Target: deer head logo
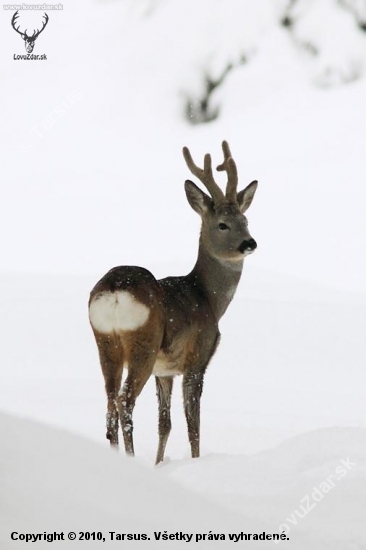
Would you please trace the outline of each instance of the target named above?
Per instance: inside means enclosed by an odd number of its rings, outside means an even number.
[[[33,35],[29,36],[27,34],[27,29],[23,32],[19,31],[20,25],[17,27],[15,27],[19,14],[17,10],[13,15],[11,23],[14,30],[20,34],[22,38],[25,42],[25,48],[28,53],[32,53],[35,44],[35,40],[38,38],[39,34],[43,31],[47,24],[49,19],[48,14],[44,13],[44,20],[42,24],[42,27],[39,31],[38,29],[33,31]]]

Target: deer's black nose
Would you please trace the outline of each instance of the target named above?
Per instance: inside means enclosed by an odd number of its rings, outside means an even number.
[[[243,241],[239,247],[239,251],[242,253],[246,252],[247,251],[253,251],[256,249],[257,245],[256,241],[252,238],[251,239],[245,240]]]

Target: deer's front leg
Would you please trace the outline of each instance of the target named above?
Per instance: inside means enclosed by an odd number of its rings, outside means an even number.
[[[189,441],[191,446],[191,452],[192,458],[199,457],[200,451],[200,402],[203,386],[204,371],[202,372],[189,372],[184,375],[183,380],[183,394],[184,406],[187,424]]]
[[[159,406],[159,444],[155,464],[158,464],[164,460],[165,447],[171,430],[171,420],[170,416],[171,398],[173,383],[173,377],[155,377],[156,381],[156,390]]]

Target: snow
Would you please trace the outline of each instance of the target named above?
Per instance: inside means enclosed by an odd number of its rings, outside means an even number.
[[[53,428],[48,428],[36,423],[1,415],[2,465],[8,474],[1,478],[2,499],[1,506],[2,524],[0,534],[1,547],[5,550],[9,548],[22,548],[25,543],[10,541],[10,533],[75,532],[103,532],[107,540],[99,547],[111,547],[117,542],[111,542],[109,532],[124,533],[146,533],[153,537],[154,531],[200,530],[207,532],[214,526],[224,525],[233,528],[238,517],[207,501],[202,497],[194,496],[196,509],[192,509],[192,497],[188,491],[150,471],[134,460],[123,458],[96,444]],[[78,543],[66,541],[59,546],[72,548]],[[37,541],[37,547],[47,547],[48,541]],[[207,510],[207,517],[196,512],[203,509]]]
[[[10,28],[11,11],[2,10],[1,31],[4,37],[1,88],[1,153],[3,196],[0,206],[0,230],[3,236],[0,270],[1,335],[0,416],[1,435],[0,474],[1,548],[22,548],[27,543],[10,541],[11,530],[28,533],[63,531],[170,532],[205,533],[278,532],[285,528],[291,540],[279,543],[291,549],[352,550],[365,547],[366,387],[366,273],[365,188],[364,175],[366,106],[365,95],[366,35],[358,25],[364,14],[361,1],[298,0],[290,11],[295,21],[290,29],[279,25],[287,2],[263,0],[257,2],[210,0],[65,2],[62,12],[50,13],[49,24],[36,43],[34,53],[47,53],[47,62],[13,61],[13,53],[25,53],[21,38]],[[240,287],[221,324],[222,341],[206,375],[202,403],[202,458],[190,460],[178,378],[173,397],[173,428],[163,466],[152,468],[157,442],[157,404],[151,379],[138,400],[135,412],[135,461],[110,451],[105,438],[105,396],[95,344],[88,321],[87,306],[90,289],[107,270],[118,264],[143,265],[159,277],[188,273],[195,261],[199,222],[186,203],[182,184],[188,174],[180,149],[186,144],[198,164],[208,150],[219,164],[222,139],[228,139],[238,166],[241,188],[258,178],[259,189],[248,215],[251,233],[258,243],[258,251],[246,260]],[[219,118],[207,125],[191,125],[184,117],[187,98],[200,98],[205,88],[205,77],[218,78],[230,62],[235,66],[213,94],[211,109],[219,108]],[[84,542],[94,548],[116,545],[118,541]],[[54,542],[70,548],[83,542]],[[303,517],[308,498],[315,506]],[[50,543],[37,540],[37,549]],[[214,543],[226,548],[230,541]]]
[[[191,534],[195,543],[197,535],[213,533],[225,535],[225,542],[220,542],[220,548],[230,545],[229,534],[252,533],[276,533],[284,529],[290,541],[278,541],[281,546],[293,548],[361,548],[366,541],[364,527],[365,492],[359,491],[366,480],[366,430],[360,428],[348,429],[333,428],[307,433],[282,443],[279,447],[251,456],[208,455],[200,459],[176,461],[154,470],[80,437],[27,420],[22,420],[2,414],[0,418],[0,431],[2,443],[1,463],[6,475],[0,477],[1,495],[0,508],[2,520],[0,535],[1,548],[24,548],[24,541],[10,541],[10,533],[59,533],[102,532],[106,542],[88,542],[95,547],[113,547],[116,543],[109,533],[140,533],[151,538],[149,545],[155,545],[154,532]],[[272,542],[245,541],[248,547],[268,548]],[[66,539],[59,543],[60,547],[72,548],[76,543]],[[48,541],[37,540],[37,548],[47,548]],[[200,540],[199,545],[208,547],[213,542]],[[327,478],[330,489],[324,490]]]
[[[366,479],[366,430],[358,428],[320,430],[293,438],[274,449],[251,456],[208,455],[195,461],[187,460],[168,464],[154,471],[143,466],[137,461],[122,457],[85,439],[26,420],[21,420],[2,414],[0,420],[2,447],[1,463],[7,475],[1,477],[2,500],[0,506],[2,521],[0,540],[2,548],[23,548],[24,541],[10,541],[10,533],[33,533],[102,532],[106,540],[100,547],[111,547],[116,543],[109,533],[143,533],[150,537],[154,545],[154,532],[181,532],[194,535],[213,532],[226,535],[221,547],[227,547],[229,533],[277,533],[279,528],[286,531],[289,541],[278,542],[286,547],[297,548],[359,548],[365,543],[364,518],[365,494],[359,490]],[[48,541],[37,540],[37,548],[47,547]],[[65,539],[61,547],[71,547],[76,544]],[[245,545],[265,547],[256,541]],[[325,491],[325,483],[328,478],[330,490]]]

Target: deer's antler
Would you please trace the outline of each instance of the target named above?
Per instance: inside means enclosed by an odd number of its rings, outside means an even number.
[[[226,190],[226,197],[228,201],[232,202],[236,202],[237,198],[237,191],[238,177],[236,165],[232,157],[229,146],[226,140],[222,142],[222,147],[224,155],[224,159],[223,163],[217,166],[217,171],[226,171],[228,175],[228,180]]]
[[[35,30],[34,33],[32,36],[32,40],[35,40],[44,29],[48,22],[49,18],[47,14],[48,13],[44,13],[44,16],[45,20],[42,24],[42,26],[41,30],[38,30],[37,28],[37,34]]]
[[[194,162],[188,148],[184,146],[183,151],[183,155],[185,159],[187,165],[189,169],[205,186],[209,192],[215,204],[221,203],[226,199],[222,191],[215,181],[213,175],[212,171],[212,167],[211,156],[208,154],[205,155],[204,160],[204,168],[202,169],[197,166]]]
[[[11,22],[11,24],[15,31],[19,33],[24,39],[25,34],[20,31],[19,32],[20,24],[16,29],[15,24],[17,21],[18,16],[19,18],[19,13],[20,12],[16,11],[13,16]]]
[[[49,18],[47,14],[45,12],[44,15],[45,21],[43,21],[41,30],[34,30],[33,35],[28,37],[27,32],[27,28],[24,32],[24,33],[19,30],[20,26],[16,27],[14,26],[17,22],[17,18],[19,17],[19,13],[20,12],[16,11],[13,16],[11,22],[12,26],[16,32],[17,32],[21,35],[24,40],[27,40],[27,42],[34,42],[42,31],[43,31],[48,22]]]

